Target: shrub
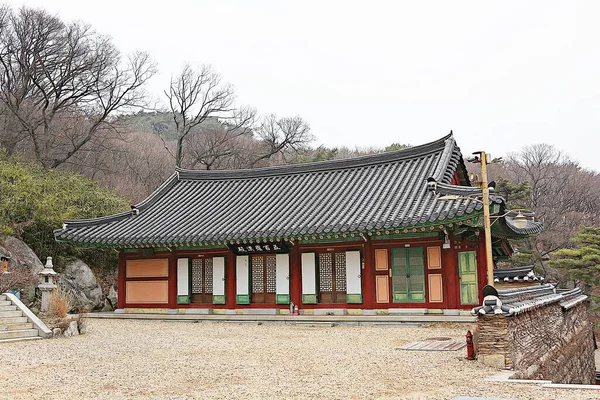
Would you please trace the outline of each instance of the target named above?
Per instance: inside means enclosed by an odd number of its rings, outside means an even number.
[[[48,309],[45,315],[45,319],[50,328],[54,328],[57,327],[64,331],[69,327],[69,320],[67,317],[69,311],[72,307],[73,300],[70,294],[60,289],[56,289],[50,296],[48,305]]]
[[[68,258],[75,257],[111,269],[116,265],[116,253],[111,250],[87,248],[69,243],[59,243],[54,240],[53,230],[61,227],[64,220],[96,217],[109,215],[130,209],[129,202],[112,192],[101,187],[97,183],[71,171],[55,169],[48,170],[32,162],[16,157],[8,157],[0,151],[0,238],[5,235],[16,236],[28,244],[38,256],[52,256],[57,267],[61,265]]]

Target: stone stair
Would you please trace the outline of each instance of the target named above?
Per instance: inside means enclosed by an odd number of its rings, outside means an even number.
[[[40,333],[38,329],[26,314],[4,294],[0,296],[0,343],[16,341],[41,339]]]

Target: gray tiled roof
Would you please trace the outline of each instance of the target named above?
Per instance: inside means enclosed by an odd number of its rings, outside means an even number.
[[[546,285],[501,290],[497,290],[498,296],[491,295],[484,298],[483,305],[472,309],[472,314],[476,315],[497,314],[508,316],[517,315],[537,308],[544,307],[550,304],[557,303],[564,309],[568,309],[588,299],[583,293],[580,287],[568,290],[558,290],[551,284],[544,284]]]
[[[56,240],[112,246],[177,245],[193,244],[210,241],[281,238],[309,234],[365,232],[372,230],[404,228],[442,221],[480,211],[481,205],[472,200],[438,201],[436,193],[427,190],[426,179],[433,176],[440,183],[449,183],[456,170],[460,176],[467,176],[460,151],[451,134],[433,142],[406,149],[350,159],[247,170],[209,171],[195,171],[179,169],[151,195],[132,210],[113,216],[84,220],[65,221],[64,227],[55,231]]]
[[[545,278],[539,275],[534,272],[534,265],[530,265],[528,266],[524,266],[508,268],[500,269],[494,269],[493,273],[494,275],[494,282],[526,282],[543,281]]]

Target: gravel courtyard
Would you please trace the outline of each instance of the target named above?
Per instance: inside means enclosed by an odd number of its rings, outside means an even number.
[[[175,322],[89,319],[87,333],[79,337],[1,344],[0,395],[2,399],[39,398],[96,398],[107,399],[134,398],[175,399],[206,398],[271,399],[281,398],[368,399],[449,399],[460,395],[510,397],[521,399],[591,399],[598,395],[597,391],[572,391],[543,389],[537,385],[484,382],[485,378],[498,371],[464,359],[465,350],[450,352],[407,352],[393,349],[408,342],[443,336],[463,341],[466,330],[464,326],[409,327],[395,326],[354,327],[348,326],[293,326],[268,324]]]

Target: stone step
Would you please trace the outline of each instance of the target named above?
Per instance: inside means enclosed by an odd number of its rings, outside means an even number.
[[[6,301],[7,299],[6,295],[0,295],[0,301]]]
[[[13,338],[9,339],[0,339],[0,343],[13,342],[23,341],[30,340],[35,340],[42,339],[42,337],[37,336],[34,336],[30,337]]]
[[[0,312],[3,311],[13,311],[17,310],[17,306],[15,305],[0,305]]]
[[[5,306],[12,305],[12,302],[7,300],[1,301],[0,299],[0,306]]]
[[[0,340],[6,339],[10,339],[39,336],[38,335],[38,330],[36,329],[23,329],[23,330],[1,331],[0,332]]]
[[[18,310],[13,310],[15,311],[0,311],[0,319],[12,317],[21,317],[22,315],[22,311]]]
[[[0,325],[0,331],[23,330],[28,329],[33,329],[33,323],[27,322],[20,322],[22,323],[1,324]]]
[[[1,318],[0,316],[0,325],[4,325],[21,323],[25,323],[28,321],[26,316],[16,316],[15,317],[11,317]]]

